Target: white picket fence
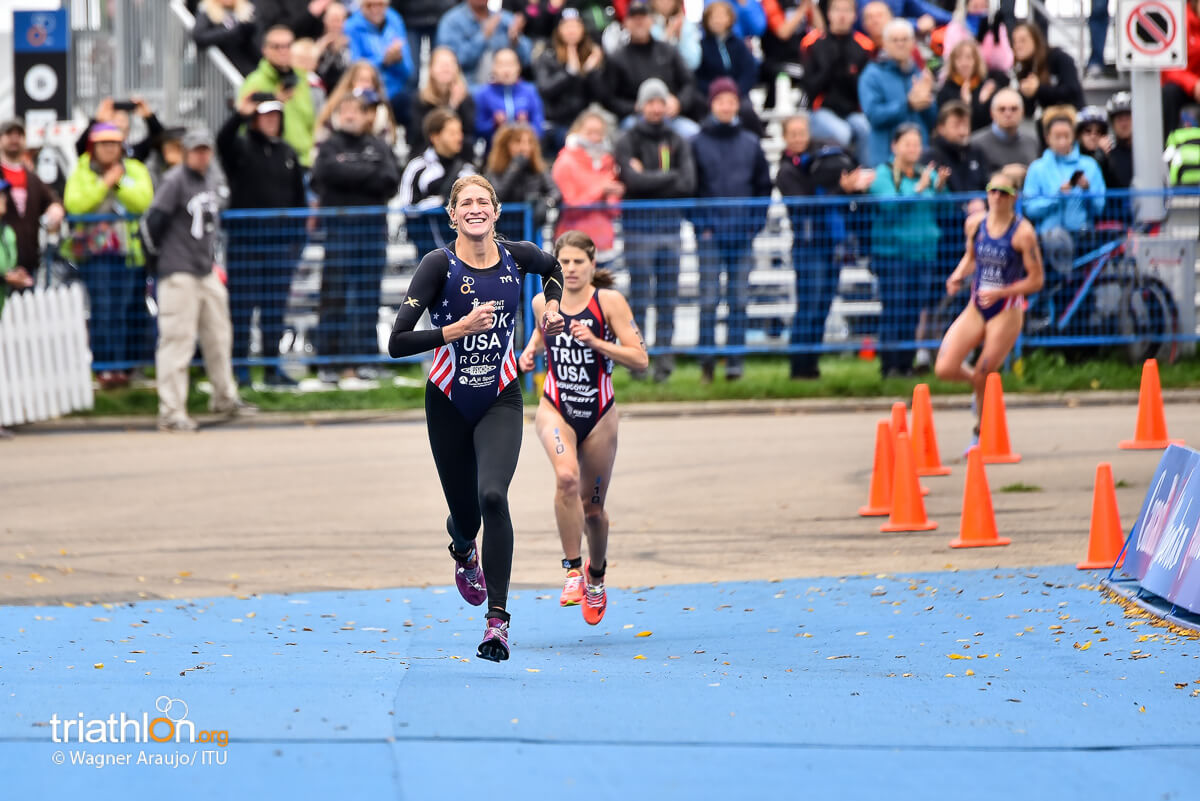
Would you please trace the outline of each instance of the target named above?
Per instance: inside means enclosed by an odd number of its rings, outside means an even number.
[[[8,298],[0,318],[0,427],[50,419],[93,406],[91,360],[84,309],[83,288],[78,284],[15,294]]]

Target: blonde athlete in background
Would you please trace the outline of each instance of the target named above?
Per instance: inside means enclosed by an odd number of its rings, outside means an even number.
[[[582,605],[583,618],[592,626],[600,622],[606,610],[605,576],[609,522],[604,507],[616,455],[618,426],[611,375],[614,362],[638,371],[648,366],[647,352],[627,301],[620,293],[609,288],[613,281],[607,271],[597,271],[595,261],[596,248],[589,236],[570,230],[557,239],[554,253],[563,271],[564,289],[559,311],[567,325],[564,331],[546,340],[540,330],[535,330],[518,363],[523,371],[532,371],[537,351],[546,346],[547,370],[544,391],[535,419],[536,430],[556,473],[555,514],[564,553],[563,567],[568,571],[559,604],[565,606]],[[581,555],[582,533],[587,530],[589,562],[584,569]],[[540,294],[533,301],[535,318],[540,318],[547,300]]]
[[[942,341],[935,367],[936,375],[943,380],[969,382],[974,387],[976,415],[982,409],[983,395],[988,373],[997,372],[1006,359],[1022,329],[1027,295],[1038,292],[1043,284],[1043,266],[1035,229],[1031,223],[1016,212],[1017,188],[1011,176],[1002,171],[994,174],[987,185],[988,210],[971,215],[966,222],[966,250],[959,264],[945,284],[950,296],[957,293],[966,279],[974,274],[970,298],[966,307],[951,326]],[[963,361],[982,342],[982,350],[973,367],[966,366]],[[972,445],[978,443],[979,425],[977,416]]]

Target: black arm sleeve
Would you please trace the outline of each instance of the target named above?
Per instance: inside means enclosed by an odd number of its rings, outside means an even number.
[[[537,274],[543,277],[543,294],[547,301],[561,301],[563,289],[563,277],[561,268],[554,257],[531,242],[506,242],[502,243],[509,252],[520,269],[527,274]]]
[[[444,251],[437,250],[424,255],[409,285],[407,294],[400,307],[389,340],[388,351],[391,358],[400,358],[424,352],[446,344],[442,328],[418,331],[414,329],[422,314],[441,295],[449,263]]]

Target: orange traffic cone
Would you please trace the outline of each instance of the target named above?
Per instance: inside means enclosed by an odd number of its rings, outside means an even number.
[[[1183,444],[1183,440],[1173,440],[1168,438],[1167,429],[1163,407],[1157,361],[1152,358],[1144,362],[1139,394],[1138,415],[1134,440],[1126,440],[1119,443],[1120,449],[1162,449],[1171,444]]]
[[[984,464],[1007,463],[1016,463],[1020,461],[1020,455],[1012,452],[1009,440],[1001,379],[998,373],[990,373],[986,379],[979,444]]]
[[[1116,564],[1124,543],[1124,536],[1120,520],[1111,467],[1111,463],[1100,463],[1097,468],[1093,499],[1090,533],[1087,559],[1077,564],[1077,568],[1086,570],[1111,568]]]
[[[894,465],[893,440],[890,424],[887,420],[878,420],[875,448],[874,465],[870,484],[868,504],[857,511],[860,516],[885,516],[890,513],[892,504],[893,473]]]
[[[990,492],[984,467],[984,459],[980,447],[971,447],[968,453],[968,461],[959,538],[949,543],[952,548],[998,546],[1010,545],[1011,539],[998,537]]]
[[[937,528],[937,522],[928,520],[921,495],[911,446],[908,434],[902,432],[896,438],[895,468],[893,475],[892,505],[888,522],[879,527],[881,532],[926,531]]]
[[[899,433],[908,433],[907,420],[907,408],[903,402],[896,401],[892,406],[891,421],[891,428],[893,436],[893,453],[897,452],[898,448],[898,443],[896,439]],[[920,495],[925,496],[930,495],[930,489],[923,485],[919,485]]]
[[[921,383],[914,388],[912,406],[913,445],[918,476],[935,476],[950,475],[951,469],[941,464],[933,420],[932,408],[928,384]]]
[[[863,338],[858,355],[858,359],[865,361],[871,361],[875,359],[877,354],[874,340],[869,336]]]

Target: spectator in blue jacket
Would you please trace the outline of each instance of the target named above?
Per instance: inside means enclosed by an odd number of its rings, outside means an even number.
[[[504,124],[523,122],[528,124],[540,138],[544,127],[544,110],[542,100],[534,85],[520,79],[521,69],[516,52],[507,47],[496,52],[492,62],[492,81],[475,91],[476,120],[475,125],[476,133],[490,144],[495,131]]]
[[[734,0],[736,4],[736,18],[733,28],[734,35],[741,38],[750,37],[759,37],[766,31],[767,23],[766,15],[760,0]],[[714,2],[722,2],[727,0],[706,0],[705,9]]]
[[[765,224],[766,206],[747,204],[739,207],[700,210],[695,214],[700,266],[700,347],[715,347],[716,311],[721,298],[720,275],[726,274],[725,298],[728,311],[726,323],[726,347],[745,346],[746,328],[746,286],[752,241]],[[698,198],[768,198],[772,190],[770,170],[757,136],[743,128],[738,116],[740,106],[738,87],[731,79],[723,77],[712,82],[709,91],[711,116],[691,143],[696,165]],[[738,380],[743,373],[743,356],[733,354],[726,361],[726,380]],[[703,381],[710,382],[714,375],[715,357],[707,355],[701,358]]]
[[[924,142],[928,142],[928,133],[935,124],[937,111],[934,97],[935,81],[928,69],[919,70],[912,57],[914,38],[912,25],[905,19],[893,19],[884,30],[884,53],[879,60],[866,66],[859,79],[858,92],[862,108],[872,128],[869,144],[869,167],[888,161],[893,132],[903,123],[914,123]]]
[[[756,83],[758,66],[753,55],[743,40],[732,32],[736,18],[732,3],[727,0],[715,0],[705,7],[702,18],[703,36],[701,42],[701,62],[695,71],[697,92],[706,96],[711,82],[720,77],[729,77],[735,82],[742,98],[747,98],[750,90]]]
[[[488,81],[491,73],[490,61],[496,52],[505,48],[511,48],[517,53],[522,67],[530,64],[532,49],[531,41],[523,34],[525,17],[505,10],[490,12],[487,0],[465,0],[461,4],[447,11],[438,23],[436,45],[449,47],[455,54],[469,86],[473,89]]]
[[[1035,224],[1040,237],[1055,228],[1064,228],[1079,240],[1079,234],[1091,231],[1093,220],[1104,211],[1106,186],[1100,167],[1094,159],[1080,153],[1075,137],[1073,116],[1063,107],[1049,109],[1043,120],[1048,148],[1030,166],[1024,183],[1022,211]]]
[[[935,28],[948,24],[952,19],[952,13],[943,8],[936,3],[925,0],[880,0],[888,6],[894,18],[909,20],[916,33],[923,37],[928,36]],[[859,17],[861,21],[863,8],[872,0],[860,0],[859,7]]]
[[[414,69],[414,58],[409,49],[405,23],[398,13],[388,7],[387,0],[361,0],[358,11],[345,22],[344,31],[349,41],[350,59],[354,61],[365,60],[371,63],[381,74],[389,103],[398,122],[406,127],[410,124],[411,100],[407,90],[409,79]]]

